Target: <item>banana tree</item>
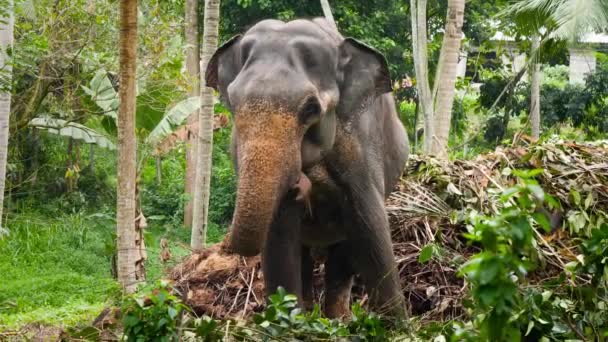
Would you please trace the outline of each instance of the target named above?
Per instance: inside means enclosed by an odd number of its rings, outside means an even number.
[[[113,141],[116,131],[115,132],[118,104],[118,95],[105,71],[101,70],[95,74],[88,87],[82,86],[83,89],[103,112],[101,120],[103,131],[96,130],[83,124],[63,119],[64,115],[45,114],[30,121],[29,126],[44,130],[49,133],[67,137],[114,151],[115,147]],[[189,115],[198,108],[199,97],[190,97],[176,104],[164,113],[160,119],[152,123],[152,130],[146,128],[151,126],[149,121],[136,126],[140,139],[139,143],[147,147],[156,147],[167,136],[171,134],[174,130],[185,122]],[[141,116],[148,114],[144,112]]]
[[[49,114],[31,120],[29,125],[36,128],[42,129],[50,133],[66,137],[89,144],[113,150],[115,149],[116,123],[119,101],[118,94],[105,70],[98,70],[87,86],[82,86],[83,91],[90,96],[93,101],[101,110],[102,116],[98,119],[102,130],[97,130],[80,123],[73,122],[63,119],[61,113]],[[137,171],[138,179],[148,159],[152,156],[159,159],[162,149],[156,148],[162,143],[163,139],[171,134],[176,128],[185,123],[190,114],[196,111],[199,105],[199,97],[191,97],[177,103],[168,110],[163,112],[158,110],[159,104],[151,105],[146,103],[146,99],[152,98],[151,94],[144,92],[138,95],[137,120],[136,125],[139,149]]]

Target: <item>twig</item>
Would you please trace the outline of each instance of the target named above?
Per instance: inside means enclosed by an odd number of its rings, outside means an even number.
[[[252,291],[252,285],[255,275],[255,265],[252,269],[250,282],[249,283],[248,287],[249,287],[246,297],[245,304],[243,308],[243,310],[241,314],[241,318],[243,318],[246,312],[249,301],[250,296]]]
[[[225,332],[225,337],[224,335],[223,341],[227,341],[227,337],[229,333],[230,320],[227,320]]]
[[[533,228],[533,230],[537,237],[541,241],[543,245],[545,245],[556,258],[558,262],[559,262],[563,269],[567,269],[566,265],[563,262],[558,256],[557,252],[555,250],[538,231],[537,229]],[[576,285],[568,276],[568,280],[572,286],[576,287]]]
[[[581,340],[586,341],[588,341],[587,340],[583,334],[572,324],[569,317],[567,317],[566,321],[568,325],[576,334]]]
[[[242,289],[242,288],[243,287],[239,288],[235,297],[232,305],[228,311],[227,314],[230,314],[235,306],[236,306],[237,301],[240,295],[240,293]]]

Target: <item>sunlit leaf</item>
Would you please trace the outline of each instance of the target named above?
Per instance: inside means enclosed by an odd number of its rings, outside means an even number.
[[[147,142],[154,145],[159,142],[168,135],[178,126],[184,123],[190,115],[198,109],[200,104],[199,97],[192,97],[178,103],[168,111],[162,119],[150,133],[147,138]]]
[[[115,145],[104,135],[90,128],[78,123],[70,122],[65,120],[45,117],[32,119],[29,123],[30,126],[45,130],[50,133],[79,140],[89,144],[94,144],[106,149],[115,149]]]

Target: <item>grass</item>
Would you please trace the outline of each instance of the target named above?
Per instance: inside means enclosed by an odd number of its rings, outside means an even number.
[[[0,241],[0,272],[2,279],[0,286],[0,330],[13,329],[32,322],[54,325],[71,325],[90,318],[101,310],[106,303],[118,298],[119,288],[116,282],[111,278],[110,263],[111,253],[106,246],[112,238],[112,225],[103,225],[109,220],[90,217],[80,214],[67,214],[52,218],[38,213],[20,215],[10,218],[7,224],[11,234]]]
[[[113,234],[115,229],[113,215],[74,213],[64,213],[57,215],[39,212],[11,215],[6,225],[10,231],[10,235],[0,240],[0,324],[0,331],[18,329],[31,323],[66,327],[89,323],[107,306],[116,303],[120,298],[120,287],[111,275],[111,257],[114,250]],[[190,230],[170,227],[152,222],[145,236],[148,259],[146,265],[147,283],[151,283],[163,276],[165,269],[172,266],[189,253]],[[163,237],[168,240],[173,259],[163,265],[159,260],[160,241]],[[213,223],[209,231],[209,243],[217,242],[224,233]]]

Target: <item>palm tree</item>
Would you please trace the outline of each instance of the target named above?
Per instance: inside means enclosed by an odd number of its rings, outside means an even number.
[[[428,155],[431,151],[432,143],[434,135],[432,94],[430,88],[428,76],[428,60],[427,37],[427,0],[411,0],[410,13],[411,11],[413,53],[418,95],[419,110],[422,114],[424,125],[424,146],[423,151]]]
[[[201,105],[199,113],[199,122],[197,150],[197,162],[193,209],[193,219],[191,237],[191,246],[193,250],[200,250],[205,246],[207,228],[209,203],[213,139],[213,127],[214,99],[213,88],[207,87],[204,77],[207,66],[211,58],[217,49],[220,11],[220,0],[205,0],[203,44],[201,67]]]
[[[531,93],[530,114],[531,134],[532,138],[539,139],[540,135],[540,89],[541,77],[540,64],[538,61],[538,56],[532,56],[532,61],[530,65],[530,78]],[[535,34],[532,38],[532,54],[540,49],[540,38],[538,34]]]
[[[604,0],[521,0],[505,10],[502,15],[515,24],[519,32],[532,38],[532,45],[530,69],[531,83],[531,97],[530,112],[531,134],[533,138],[538,138],[540,134],[540,66],[537,61],[542,42],[549,39],[566,40],[572,43],[578,42],[583,35],[592,32],[602,32],[608,29],[608,2]],[[541,28],[545,32],[541,42],[540,34]]]
[[[320,0],[320,1],[324,15],[324,16],[331,25],[337,30],[337,26],[334,19],[328,0]]]
[[[135,122],[136,98],[136,70],[137,48],[137,0],[120,0],[120,80],[119,97],[120,101],[118,115],[118,158],[117,221],[117,269],[118,279],[127,294],[135,291],[137,283],[137,235],[135,223],[136,207],[136,147]]]
[[[451,121],[453,101],[455,94],[455,84],[457,77],[457,67],[459,59],[461,41],[463,37],[462,30],[465,6],[465,0],[448,0],[447,18],[446,19],[445,30],[435,82],[435,91],[433,95],[435,116],[434,119],[434,129],[435,137],[432,142],[431,153],[439,157],[444,158],[448,158],[448,140]]]
[[[465,0],[449,0],[444,36],[435,82],[435,88],[432,94],[430,89],[428,75],[427,26],[427,0],[411,0],[410,10],[412,19],[413,53],[419,101],[419,107],[424,119],[424,153],[433,154],[442,158],[447,158],[447,148],[453,102],[455,91],[456,74],[462,33]]]
[[[200,94],[200,49],[198,29],[198,0],[186,0],[185,17],[186,55],[186,69],[190,86],[190,95],[198,97]],[[192,196],[195,181],[196,171],[196,137],[197,133],[196,130],[198,122],[198,110],[189,116],[188,123],[188,141],[186,149],[186,164],[185,193]],[[188,227],[192,226],[192,215],[193,205],[192,200],[189,200],[184,211],[184,225]]]
[[[8,50],[12,47],[13,39],[13,7],[12,0],[8,0],[7,5],[5,9],[0,9],[0,103],[0,236],[5,232],[2,226],[2,219],[7,159],[9,127],[9,120],[11,100],[11,86],[12,72],[11,65],[8,61]]]

